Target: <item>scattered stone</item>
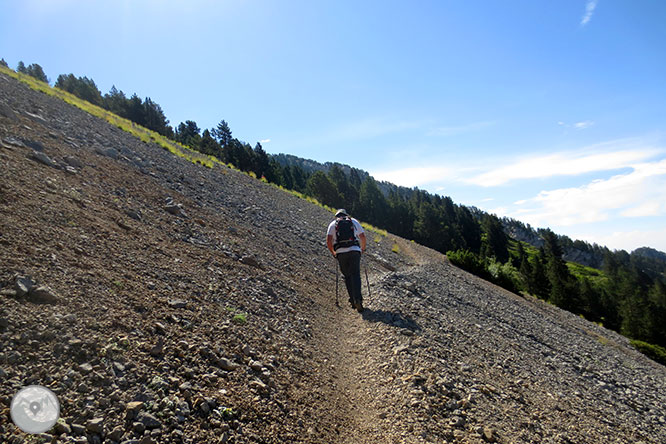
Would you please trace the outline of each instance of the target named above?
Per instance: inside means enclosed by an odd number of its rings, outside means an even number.
[[[267,392],[268,390],[268,386],[258,379],[254,379],[248,384],[250,388],[258,391],[262,393]]]
[[[63,159],[66,164],[76,169],[82,169],[84,166],[82,162],[77,158],[72,156],[65,156]]]
[[[60,299],[56,293],[51,289],[46,286],[42,285],[40,286],[31,288],[28,295],[28,301],[38,304],[47,304],[54,305],[58,304]]]
[[[493,443],[496,442],[497,436],[496,438],[496,433],[493,428],[486,427],[483,429],[482,438],[487,442]]]
[[[128,210],[125,212],[127,216],[137,221],[142,221],[142,216],[140,211],[136,210]]]
[[[33,151],[30,156],[30,158],[38,162],[51,167],[56,168],[57,168],[57,163],[44,153],[42,152],[37,151]]]
[[[0,117],[1,117],[14,121],[16,120],[16,115],[14,111],[13,111],[11,107],[3,102],[0,102]],[[6,140],[3,140],[3,146],[5,141]]]
[[[182,204],[174,202],[170,197],[166,199],[166,203],[164,207],[164,208],[168,213],[181,217],[187,218],[187,215],[183,209]]]
[[[255,257],[249,255],[245,255],[240,258],[239,262],[240,262],[246,265],[252,266],[258,268],[263,268],[262,266]]]
[[[144,436],[140,439],[138,444],[158,444],[158,440],[157,442],[151,435],[146,435],[148,436]]]
[[[264,367],[262,363],[258,361],[252,360],[249,363],[249,367],[253,370],[258,372],[262,371],[263,367]]]
[[[20,140],[13,137],[7,137],[9,138],[5,138],[2,140],[3,144],[15,147],[19,147],[22,148],[26,147],[24,143]]]
[[[78,366],[79,371],[84,375],[86,375],[90,374],[93,370],[93,369],[92,365],[88,363],[85,363]]]
[[[90,419],[86,424],[86,430],[91,433],[102,434],[103,434],[104,429],[103,422],[103,418],[93,418],[95,419]]]
[[[8,328],[9,324],[9,322],[7,318],[5,317],[0,317],[0,330],[4,330]]]
[[[46,149],[45,148],[39,141],[26,140],[25,145],[29,147],[38,152],[42,152]]]
[[[224,370],[228,371],[232,371],[240,367],[240,365],[235,363],[230,360],[226,358],[223,357],[218,359],[216,363],[218,367]]]
[[[464,426],[465,424],[465,420],[463,417],[457,416],[453,416],[449,421],[449,426],[459,428]]]
[[[164,341],[162,337],[159,337],[157,342],[155,346],[149,351],[151,355],[156,357],[161,356],[164,352]]]
[[[1,290],[0,291],[0,296],[8,297],[12,298],[16,298],[17,296],[17,291],[14,289],[9,288],[5,288]]]
[[[135,401],[127,403],[126,408],[126,418],[131,419],[136,418],[139,413],[143,408],[144,407],[144,403],[139,401]]]
[[[106,435],[106,438],[112,441],[119,442],[124,434],[124,429],[120,426],[116,426],[111,432]]]
[[[78,424],[71,424],[71,430],[73,434],[78,435],[84,435],[86,431],[86,427],[82,425]]]
[[[180,309],[184,308],[187,306],[187,302],[183,300],[177,299],[172,299],[168,301],[168,305],[173,308]]]
[[[68,435],[72,433],[72,430],[70,426],[66,422],[61,419],[57,421],[54,427],[55,430],[57,434],[64,434]]]
[[[140,435],[143,434],[146,429],[146,426],[141,422],[134,422],[132,425],[132,429],[135,433]]]
[[[28,294],[35,284],[30,276],[24,276],[18,275],[14,277],[14,288],[16,292],[16,297],[20,298]]]
[[[156,417],[149,413],[141,411],[137,417],[137,421],[143,424],[147,429],[151,429],[161,427],[161,422]]]
[[[119,151],[113,148],[108,148],[96,147],[96,152],[101,155],[117,160],[119,157]]]
[[[397,355],[403,352],[406,352],[409,348],[409,346],[407,345],[401,345],[393,348],[393,351],[394,355]]]

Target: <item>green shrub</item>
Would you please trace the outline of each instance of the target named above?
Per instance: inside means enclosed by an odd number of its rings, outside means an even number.
[[[519,271],[508,262],[503,264],[493,259],[487,260],[474,253],[467,250],[459,250],[455,251],[448,251],[446,255],[453,264],[465,270],[506,289],[515,293],[519,293],[523,286]]]
[[[660,346],[651,344],[638,340],[631,340],[631,344],[639,351],[651,359],[664,365],[666,365],[666,348]]]
[[[513,292],[518,293],[523,289],[523,282],[519,271],[509,262],[502,264],[492,259],[488,266],[488,271],[492,277],[492,282],[500,286]]]
[[[232,321],[233,322],[241,325],[247,323],[247,314],[243,313],[238,313],[233,316]]]
[[[449,251],[445,254],[453,264],[467,271],[485,279],[490,280],[492,277],[488,271],[484,262],[478,255],[468,250],[458,250],[454,251]]]

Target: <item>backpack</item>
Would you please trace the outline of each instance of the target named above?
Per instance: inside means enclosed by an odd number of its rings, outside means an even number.
[[[341,248],[346,248],[354,246],[360,246],[359,242],[356,238],[354,231],[354,226],[353,222],[351,218],[347,216],[348,217],[344,217],[336,219],[335,230],[336,228],[336,241],[334,245],[334,250]]]

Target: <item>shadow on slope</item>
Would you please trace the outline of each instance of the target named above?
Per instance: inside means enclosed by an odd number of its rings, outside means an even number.
[[[381,322],[393,326],[409,330],[413,332],[417,332],[421,330],[420,326],[411,318],[400,313],[384,310],[375,310],[367,308],[362,313],[362,319],[371,322]]]

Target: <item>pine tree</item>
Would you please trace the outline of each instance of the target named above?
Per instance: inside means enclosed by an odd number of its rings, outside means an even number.
[[[488,258],[494,258],[499,262],[504,263],[509,259],[508,246],[508,239],[504,231],[501,221],[494,215],[486,214],[482,219],[481,225],[483,233],[482,240],[481,254]]]
[[[213,137],[217,139],[221,146],[225,147],[231,143],[232,139],[232,133],[226,121],[222,120],[217,126],[216,128],[211,131]]]
[[[254,149],[253,170],[258,178],[265,177],[270,174],[269,170],[270,168],[270,164],[268,156],[261,144],[258,141]]]
[[[26,72],[29,75],[36,79],[46,83],[50,83],[50,81],[46,75],[42,68],[39,64],[32,64],[27,67]]]
[[[557,306],[569,311],[578,312],[580,307],[580,301],[578,300],[577,287],[573,279],[565,262],[562,258],[563,252],[558,241],[557,235],[547,228],[543,232],[542,236],[544,240],[544,249],[546,257],[546,273],[550,282],[551,288],[549,300]]]
[[[547,261],[545,252],[543,247],[540,247],[538,254],[534,258],[532,266],[531,282],[534,295],[542,299],[548,299],[551,291],[551,286],[550,281],[546,273],[546,263]]]
[[[386,211],[388,207],[386,201],[375,180],[371,177],[367,177],[365,181],[361,185],[359,192],[359,199],[357,212],[360,218],[373,224],[378,226],[383,225],[386,217]]]
[[[340,202],[340,197],[335,187],[326,174],[321,171],[317,171],[307,180],[306,192],[309,196],[313,197],[325,205],[334,206],[335,204]]]

